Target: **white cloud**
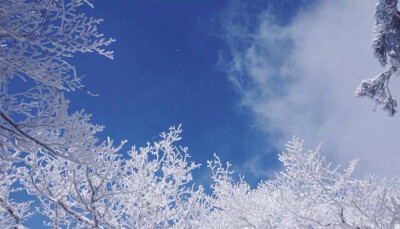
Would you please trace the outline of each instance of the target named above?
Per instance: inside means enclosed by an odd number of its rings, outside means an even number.
[[[400,174],[400,114],[391,119],[379,106],[374,113],[374,101],[364,98],[356,98],[353,93],[362,79],[373,77],[382,70],[372,53],[371,42],[375,0],[331,0],[322,2],[312,10],[300,12],[289,25],[282,27],[272,24],[268,12],[261,16],[260,26],[254,34],[244,34],[240,39],[234,38],[229,39],[234,60],[230,74],[232,80],[242,93],[242,103],[256,113],[256,124],[269,133],[278,133],[279,138],[274,143],[276,147],[283,149],[284,143],[294,135],[305,139],[306,145],[312,147],[322,142],[323,150],[329,159],[342,163],[354,158],[359,158],[361,171],[391,174]],[[400,97],[400,81],[396,78],[392,82],[393,94]],[[237,39],[248,44],[245,48],[239,47]],[[235,37],[239,33],[235,27]]]

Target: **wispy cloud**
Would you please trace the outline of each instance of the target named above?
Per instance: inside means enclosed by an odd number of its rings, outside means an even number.
[[[370,46],[371,41],[375,0],[337,0],[333,1],[323,1],[311,9],[301,11],[288,25],[283,26],[275,24],[271,14],[267,11],[259,15],[255,29],[245,29],[246,25],[239,25],[233,20],[227,24],[228,32],[227,40],[232,54],[232,61],[228,70],[230,78],[242,96],[242,104],[253,111],[256,118],[255,123],[261,128],[275,137],[269,141],[282,150],[285,142],[295,135],[305,139],[306,145],[312,147],[322,142],[324,151],[331,160],[342,163],[354,158],[360,158],[361,171],[380,173],[400,174],[400,123],[399,116],[392,118],[379,108],[373,113],[374,102],[367,99],[359,99],[354,96],[355,89],[363,78],[371,78],[382,70],[378,62],[374,59]],[[395,80],[392,83],[396,94],[400,96],[400,82]],[[249,158],[249,163],[254,159]]]

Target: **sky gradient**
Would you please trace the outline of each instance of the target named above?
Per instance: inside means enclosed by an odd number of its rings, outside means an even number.
[[[109,136],[116,140],[127,139],[126,150],[133,144],[140,146],[157,139],[159,133],[166,130],[169,126],[181,124],[184,130],[181,144],[188,147],[193,160],[204,165],[194,176],[204,184],[208,184],[210,175],[205,165],[215,152],[225,161],[230,161],[238,172],[246,174],[254,185],[261,179],[267,179],[266,175],[247,172],[243,165],[253,155],[266,155],[258,161],[270,168],[277,167],[277,150],[267,142],[269,133],[263,131],[253,121],[254,115],[251,110],[241,105],[241,95],[231,83],[227,71],[231,51],[227,41],[227,26],[233,18],[233,12],[241,12],[244,16],[249,13],[257,15],[266,9],[273,10],[280,22],[286,23],[295,13],[301,2],[295,4],[283,3],[279,1],[255,1],[251,4],[247,2],[233,1],[132,1],[124,0],[117,3],[112,1],[94,1],[95,9],[87,8],[89,16],[105,19],[99,28],[107,36],[118,40],[109,47],[115,51],[115,59],[111,61],[101,56],[88,54],[80,55],[73,59],[79,73],[85,75],[85,85],[94,93],[99,93],[96,98],[81,92],[71,93],[67,95],[71,102],[71,111],[83,109],[93,115],[92,121],[106,126],[105,131],[99,135],[101,139]],[[243,18],[237,22],[241,23],[249,19]],[[256,25],[257,17],[251,19]]]
[[[238,173],[245,174],[253,186],[261,179],[271,178],[280,165],[277,160],[277,154],[283,150],[285,142],[295,135],[305,140],[307,147],[312,148],[323,142],[322,148],[328,158],[336,163],[345,163],[354,158],[360,158],[360,172],[400,173],[397,165],[400,159],[397,155],[400,142],[396,141],[398,134],[398,117],[390,118],[379,108],[373,113],[374,105],[371,100],[354,98],[354,91],[362,79],[372,77],[382,69],[373,57],[370,45],[372,35],[374,0],[309,1],[305,0],[263,1],[132,1],[124,0],[117,3],[112,1],[94,1],[95,9],[87,8],[88,15],[105,19],[98,29],[118,41],[109,47],[115,51],[115,59],[111,61],[101,56],[84,54],[73,59],[79,73],[86,75],[85,85],[100,96],[93,97],[81,92],[67,94],[71,101],[71,111],[82,109],[93,114],[93,122],[107,126],[99,138],[109,136],[118,141],[128,139],[127,149],[133,144],[140,146],[157,139],[159,133],[170,126],[182,123],[184,132],[181,144],[188,147],[193,160],[204,165],[195,174],[196,179],[207,185],[210,175],[205,165],[215,152],[225,161],[230,161]]]

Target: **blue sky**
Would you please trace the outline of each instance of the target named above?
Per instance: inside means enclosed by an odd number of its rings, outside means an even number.
[[[114,60],[90,53],[76,55],[71,61],[76,67],[79,74],[85,75],[84,83],[90,91],[99,94],[96,98],[81,91],[66,94],[71,101],[69,109],[70,113],[82,109],[92,114],[92,122],[107,127],[98,136],[102,141],[108,136],[117,141],[129,140],[122,152],[129,150],[131,145],[143,146],[149,141],[159,140],[158,134],[174,125],[182,124],[183,131],[181,145],[188,146],[191,159],[197,163],[201,163],[202,167],[194,172],[195,183],[205,185],[208,192],[211,176],[205,162],[212,159],[215,152],[224,160],[234,164],[233,168],[247,177],[251,184],[255,186],[260,179],[267,179],[264,174],[257,175],[247,172],[243,164],[254,155],[265,155],[258,163],[273,168],[278,166],[277,151],[268,141],[273,137],[258,127],[254,121],[254,115],[251,110],[241,105],[241,95],[232,84],[226,71],[225,63],[221,62],[221,56],[229,58],[230,48],[227,42],[225,26],[229,23],[233,12],[239,11],[244,14],[254,14],[254,21],[258,14],[268,7],[274,5],[279,21],[285,22],[294,15],[300,2],[293,4],[291,9],[279,7],[281,1],[257,1],[197,0],[183,1],[123,0],[113,1],[93,0],[95,8],[86,7],[85,11],[90,16],[105,19],[98,29],[107,36],[117,40],[108,48],[114,51]],[[41,228],[44,219],[39,215],[28,220],[32,228]],[[237,22],[241,24],[246,23],[247,16]]]
[[[207,172],[206,160],[210,160],[215,151],[223,160],[228,160],[239,168],[240,173],[246,173],[239,167],[250,155],[259,154],[267,155],[260,161],[267,166],[275,167],[277,163],[276,149],[270,146],[267,140],[270,136],[252,122],[254,114],[248,109],[240,105],[241,96],[229,80],[220,56],[229,57],[229,48],[227,44],[225,26],[232,17],[232,13],[238,10],[245,15],[255,15],[250,19],[256,22],[258,14],[267,8],[273,9],[277,22],[286,23],[293,16],[300,4],[300,0],[285,4],[280,1],[254,1],[249,2],[204,0],[200,1],[141,1],[125,0],[121,1],[94,1],[95,9],[88,9],[88,15],[105,19],[99,29],[109,37],[114,38],[118,41],[109,47],[115,51],[115,59],[111,61],[103,57],[89,54],[80,55],[73,60],[80,74],[86,75],[85,84],[92,92],[99,93],[99,97],[92,97],[82,92],[70,93],[71,111],[84,108],[87,112],[93,114],[93,122],[107,126],[101,137],[109,136],[116,140],[128,139],[127,148],[132,144],[143,145],[148,141],[155,141],[161,131],[167,130],[168,126],[182,124],[184,132],[181,144],[188,146],[192,159],[204,165],[195,175],[204,182],[203,174]],[[255,183],[266,176],[256,176],[250,173],[246,175]],[[248,16],[234,20],[242,26]],[[270,151],[274,153],[264,154]]]
[[[92,54],[77,55],[72,61],[80,74],[86,75],[85,84],[90,91],[98,93],[99,97],[93,97],[83,92],[74,92],[67,95],[71,102],[70,111],[84,109],[93,115],[92,122],[107,126],[99,138],[104,140],[107,135],[118,141],[124,139],[128,140],[125,150],[134,144],[142,146],[148,141],[156,141],[160,132],[167,130],[169,126],[183,124],[183,139],[180,144],[188,147],[193,160],[204,165],[194,173],[196,183],[207,185],[210,181],[206,161],[211,159],[214,152],[224,161],[230,161],[237,172],[245,175],[249,183],[254,186],[262,179],[270,177],[279,167],[277,154],[283,150],[285,142],[294,134],[304,139],[308,149],[323,142],[322,153],[335,163],[347,164],[349,159],[360,158],[360,172],[399,174],[400,124],[398,117],[390,118],[379,108],[373,113],[374,104],[371,100],[354,98],[354,91],[362,79],[371,78],[382,70],[373,56],[370,48],[373,20],[372,14],[376,0],[334,0],[330,1],[298,0],[251,0],[246,1],[206,0],[158,0],[132,0],[104,1],[96,0],[94,9],[87,8],[88,15],[105,20],[98,28],[108,36],[118,40],[109,47],[116,52],[114,61]],[[400,84],[393,84],[393,92],[400,91]]]

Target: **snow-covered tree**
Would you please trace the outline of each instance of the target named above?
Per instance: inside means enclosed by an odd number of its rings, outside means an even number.
[[[103,151],[96,152],[96,166],[81,165],[67,160],[57,159],[41,153],[33,154],[25,159],[28,165],[19,177],[21,182],[31,195],[38,196],[42,205],[35,210],[47,218],[47,225],[56,228],[108,228],[189,228],[197,222],[202,204],[203,191],[188,185],[192,180],[191,171],[199,166],[194,163],[188,163],[187,149],[172,145],[180,139],[181,128],[171,128],[170,132],[161,134],[162,140],[138,149],[134,147],[128,153],[128,157],[124,157],[119,153],[120,147],[114,148],[111,141],[103,145]]]
[[[101,143],[94,135],[104,127],[90,124],[90,116],[81,111],[70,114],[64,93],[77,90],[89,92],[82,83],[82,79],[68,60],[76,53],[94,52],[112,59],[112,52],[102,49],[115,40],[103,38],[96,26],[102,20],[86,17],[81,7],[94,6],[86,0],[0,0],[0,229],[13,228],[17,229],[28,228],[27,219],[39,214],[45,218],[45,225],[54,228],[269,228],[316,228],[393,229],[400,221],[400,177],[380,177],[369,175],[361,179],[351,176],[358,161],[352,161],[347,169],[333,168],[319,152],[319,148],[304,152],[301,140],[294,138],[288,143],[286,151],[279,157],[284,166],[284,170],[276,174],[276,178],[261,183],[253,190],[242,176],[237,182],[233,178],[229,163],[225,167],[217,156],[207,163],[212,172],[212,195],[206,195],[201,186],[196,187],[190,173],[200,165],[190,162],[186,147],[175,146],[181,138],[181,128],[170,128],[169,132],[160,134],[161,140],[140,148],[134,147],[126,154],[120,152],[125,140],[115,147],[111,138]],[[400,50],[397,44],[400,21],[396,0],[381,0],[377,7],[374,46],[377,57],[383,65],[390,64],[389,69],[374,79],[363,82],[357,92],[358,96],[370,96],[393,116],[397,102],[390,93],[388,86],[389,79],[398,72]]]
[[[111,51],[106,51],[102,48],[115,41],[111,39],[104,39],[102,34],[98,32],[96,27],[102,20],[87,17],[80,8],[86,4],[93,7],[87,0],[1,0],[0,5],[0,144],[0,157],[4,160],[13,160],[17,158],[20,152],[29,152],[44,151],[54,156],[81,162],[90,161],[91,151],[98,141],[94,136],[96,132],[101,131],[102,127],[89,123],[90,115],[79,112],[68,114],[68,102],[62,93],[77,90],[87,90],[82,83],[82,78],[68,61],[75,53],[96,52],[109,58],[113,58]]]
[[[374,32],[372,46],[376,57],[382,66],[389,66],[386,70],[373,78],[362,81],[360,86],[356,89],[356,96],[365,97],[365,96],[375,100],[377,106],[378,105],[382,104],[384,109],[392,116],[397,112],[397,101],[390,91],[389,84],[390,79],[399,74],[400,62],[400,13],[397,8],[398,6],[398,0],[380,0],[376,7]]]
[[[102,130],[102,126],[94,125],[89,122],[90,116],[82,111],[68,114],[68,102],[63,93],[76,90],[88,91],[82,83],[82,78],[68,61],[75,53],[96,52],[109,58],[113,58],[112,53],[102,48],[112,43],[114,39],[104,39],[102,34],[97,31],[97,26],[102,20],[87,17],[80,8],[86,5],[93,7],[87,0],[1,0],[0,5],[0,175],[0,228],[12,228],[11,224],[18,228],[27,217],[30,202],[18,204],[9,197],[23,187],[16,185],[24,161],[29,157],[40,152],[47,154],[52,157],[75,162],[89,164],[94,161],[95,152],[101,152],[102,146],[95,137],[95,133]]]
[[[216,182],[212,185],[214,198],[212,206],[214,207],[204,224],[203,228],[261,228],[265,229],[280,228],[333,228],[376,229],[380,228],[393,229],[400,223],[400,177],[380,177],[369,175],[360,180],[351,176],[358,161],[352,161],[347,169],[341,170],[337,167],[332,167],[319,152],[319,148],[305,152],[302,147],[302,141],[294,137],[287,145],[287,150],[278,156],[284,166],[284,170],[276,174],[276,179],[259,183],[258,187],[252,190],[242,177],[237,183],[232,178],[232,173],[229,162],[225,168],[218,157],[207,163],[213,173],[212,179]]]
[[[68,61],[76,53],[94,52],[112,59],[113,53],[102,48],[113,42],[113,39],[104,39],[102,34],[97,31],[97,26],[102,20],[87,17],[81,8],[85,6],[94,7],[86,0],[0,0],[0,176],[0,228],[25,228],[27,218],[38,213],[46,217],[46,225],[55,228],[192,228],[199,224],[207,205],[202,188],[195,188],[191,183],[192,177],[191,171],[199,166],[188,161],[187,148],[180,148],[172,145],[180,139],[181,128],[171,128],[170,132],[161,134],[162,140],[151,145],[129,151],[127,156],[118,152],[124,143],[114,148],[112,140],[100,143],[94,135],[104,127],[91,124],[88,115],[82,111],[69,114],[67,101],[63,93],[82,89],[90,94],[82,83],[82,78]],[[33,201],[22,201],[30,196]]]
[[[24,228],[24,223],[31,215],[40,214],[45,217],[45,225],[54,228],[198,228],[209,211],[209,204],[201,186],[197,188],[193,185],[191,171],[200,166],[188,160],[187,148],[175,146],[176,142],[180,140],[181,129],[172,127],[169,132],[160,134],[161,140],[138,149],[134,147],[124,156],[120,151],[124,141],[117,147],[113,147],[113,142],[109,140],[101,146],[102,150],[95,152],[95,162],[91,165],[84,165],[62,158],[55,158],[48,154],[41,151],[27,155],[24,159],[25,166],[11,167],[6,168],[7,179],[3,179],[0,188],[0,228]],[[36,203],[14,200],[7,198],[13,193],[20,195],[32,196]]]

